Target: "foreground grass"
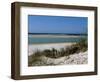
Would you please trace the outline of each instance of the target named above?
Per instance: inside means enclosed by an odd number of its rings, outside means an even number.
[[[62,48],[59,50],[58,50],[54,48],[50,49],[46,49],[42,51],[37,50],[37,51],[30,56],[29,55],[29,60],[28,65],[31,66],[33,62],[39,61],[39,59],[41,56],[45,56],[51,58],[57,58],[65,56],[69,56],[71,54],[82,52],[88,51],[87,50],[87,46],[88,48],[87,43],[87,39],[81,39],[79,43],[78,41],[77,43],[72,45],[68,47]]]

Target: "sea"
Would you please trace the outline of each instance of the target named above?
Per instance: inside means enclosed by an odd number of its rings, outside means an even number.
[[[87,38],[87,35],[77,35],[76,37],[72,37],[72,35],[52,35],[51,37],[49,34],[48,37],[45,37],[43,34],[42,37],[38,35],[38,36],[37,35],[32,35],[32,34],[30,34],[28,35],[28,44],[43,44],[43,43],[66,43],[67,42],[67,43],[70,42],[70,43],[73,43],[74,42],[75,43],[75,42],[78,42],[81,41],[83,39]],[[62,38],[61,36],[63,36]],[[66,36],[68,36],[67,38]],[[77,36],[79,36],[77,37]],[[35,37],[34,37],[35,36]],[[37,36],[37,37],[36,36]],[[49,36],[50,36],[50,37]],[[65,36],[65,37],[64,37]]]

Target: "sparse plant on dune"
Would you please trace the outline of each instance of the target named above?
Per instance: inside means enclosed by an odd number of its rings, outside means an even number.
[[[37,50],[37,51],[30,56],[28,57],[30,58],[29,61],[29,66],[33,65],[32,64],[32,62],[38,61],[41,56],[45,56],[51,58],[57,58],[65,56],[68,56],[75,53],[84,52],[88,49],[87,40],[88,39],[81,39],[79,43],[78,41],[77,43],[72,45],[68,47],[62,48],[59,50],[58,50],[54,48],[50,49],[46,49],[42,51]]]

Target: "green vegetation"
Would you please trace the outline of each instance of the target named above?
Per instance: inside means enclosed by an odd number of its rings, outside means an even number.
[[[29,65],[30,67],[32,63],[37,61],[41,56],[44,56],[52,58],[57,58],[65,56],[68,56],[75,53],[83,52],[87,51],[88,46],[87,43],[87,39],[81,39],[79,43],[78,41],[76,44],[72,44],[74,45],[67,47],[59,49],[61,50],[54,49],[56,48],[48,49],[43,50],[45,51],[40,51],[38,50],[30,56],[29,57]]]

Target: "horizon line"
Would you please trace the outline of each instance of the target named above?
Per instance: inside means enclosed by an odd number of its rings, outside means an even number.
[[[86,33],[27,33],[30,34],[71,34],[82,35],[89,35]]]

